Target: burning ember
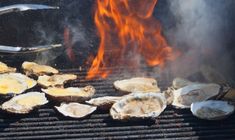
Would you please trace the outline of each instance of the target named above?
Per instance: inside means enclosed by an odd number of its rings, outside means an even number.
[[[172,48],[170,48],[162,34],[162,30],[159,22],[152,16],[157,0],[97,0],[97,7],[95,13],[94,21],[96,26],[98,30],[98,34],[100,38],[100,43],[97,56],[95,57],[89,70],[86,78],[89,79],[96,77],[106,78],[111,72],[111,70],[103,70],[106,68],[112,66],[119,66],[126,65],[136,67],[138,67],[140,60],[144,60],[148,66],[154,66],[158,65],[163,66],[165,61],[173,58],[172,52]]]

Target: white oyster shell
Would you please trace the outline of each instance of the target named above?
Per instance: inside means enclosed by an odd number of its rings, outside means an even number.
[[[191,111],[193,114],[195,116],[202,119],[211,120],[218,120],[223,119],[227,117],[234,112],[234,106],[230,104],[226,101],[210,100],[207,101],[197,102],[191,104]]]
[[[88,101],[86,101],[86,103],[96,106],[102,109],[108,109],[116,102],[122,99],[122,97],[114,96],[103,96],[105,97],[100,97],[91,99]]]
[[[172,105],[181,108],[190,108],[190,106],[193,102],[204,101],[216,96],[220,93],[220,90],[221,86],[217,84],[201,84],[195,83],[173,91],[173,100]]]
[[[44,93],[38,92],[30,92],[16,96],[2,104],[1,108],[6,111],[11,113],[24,114],[28,113],[32,110],[37,106],[43,105],[49,102],[48,101],[46,98]]]
[[[90,114],[96,110],[96,108],[97,107],[88,105],[77,103],[72,102],[67,104],[63,103],[58,107],[56,105],[55,107],[59,112],[65,116],[68,116],[74,118],[82,118]]]
[[[163,94],[161,93],[144,93],[146,94],[140,93],[132,93],[132,94],[125,96],[120,100],[113,104],[113,105],[110,110],[110,115],[111,115],[113,119],[122,120],[124,120],[132,118],[142,118],[140,119],[149,118],[155,118],[159,116],[164,110],[166,108],[167,102]]]
[[[178,89],[188,85],[193,84],[193,82],[189,81],[189,80],[177,77],[177,78],[174,79],[172,83],[173,88]]]
[[[19,80],[26,83],[27,84],[27,88],[29,89],[35,86],[37,83],[34,79],[30,78],[27,76],[23,74],[19,73],[9,73],[8,75],[18,79]]]

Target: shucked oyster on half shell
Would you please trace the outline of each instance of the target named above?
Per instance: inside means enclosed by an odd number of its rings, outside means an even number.
[[[100,97],[91,99],[88,101],[85,102],[94,106],[96,106],[101,109],[106,110],[106,109],[110,109],[113,104],[118,101],[122,99],[124,97],[114,96],[103,96],[105,97]]]
[[[155,118],[159,116],[164,110],[166,108],[167,102],[163,94],[161,93],[144,93],[146,94],[140,93],[133,93],[131,94],[126,96],[120,100],[113,104],[113,105],[110,110],[110,115],[111,115],[113,119],[120,120],[125,120],[133,118],[138,118],[142,119],[147,118]]]
[[[85,86],[87,87],[80,88],[76,87],[72,87],[64,88],[53,87],[46,89],[40,89],[44,92],[50,97],[55,100],[61,102],[61,101],[66,102],[70,102],[74,101],[79,102],[83,102],[90,99],[95,93],[95,88],[92,86]]]
[[[0,73],[2,73],[15,72],[16,70],[17,69],[12,67],[6,66],[8,65],[2,62],[0,62]]]
[[[172,105],[181,108],[190,108],[190,105],[194,102],[204,101],[216,96],[219,95],[221,86],[217,84],[202,84],[194,83],[196,84],[189,85],[182,88],[177,89],[172,91],[173,96],[173,100]]]
[[[23,74],[19,73],[8,73],[8,76],[11,77],[15,78],[21,81],[26,83],[27,84],[27,88],[29,89],[35,86],[37,83],[34,79],[30,78],[27,76]]]
[[[145,93],[152,92],[160,92],[160,88],[158,87],[157,82],[155,79],[151,78],[140,77],[136,77],[136,78],[127,79],[123,80],[119,80],[114,82],[114,87],[118,90],[124,93],[139,92]]]
[[[1,108],[6,111],[11,113],[24,114],[28,113],[34,109],[36,107],[48,103],[48,100],[46,98],[44,93],[38,92],[30,92],[16,96],[2,104]]]
[[[32,62],[29,62],[25,61],[22,65],[22,67],[24,71],[26,74],[27,75],[35,75],[37,76],[47,74],[56,74],[60,72],[56,69],[50,66],[44,65],[40,65],[36,63]]]
[[[193,114],[195,116],[202,119],[211,120],[218,120],[223,119],[227,117],[233,113],[234,111],[234,106],[230,104],[226,101],[210,100],[207,101],[197,102],[192,103],[191,106],[191,111]]]
[[[97,107],[88,105],[77,103],[72,102],[67,104],[63,103],[59,106],[57,107],[56,105],[55,107],[59,112],[65,116],[68,116],[74,118],[81,118],[85,117],[90,114],[96,110],[96,108]]]
[[[73,74],[59,74],[50,76],[47,75],[39,76],[37,82],[44,87],[50,87],[59,86],[63,86],[64,84],[65,83],[70,80],[74,80],[77,79],[77,76]]]

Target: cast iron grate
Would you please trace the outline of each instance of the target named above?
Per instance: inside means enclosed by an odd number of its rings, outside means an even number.
[[[172,139],[176,140],[197,139],[235,139],[235,114],[222,121],[208,121],[200,120],[191,115],[190,110],[180,110],[169,107],[154,121],[146,120],[134,122],[121,122],[112,120],[107,112],[98,111],[86,118],[82,119],[73,119],[61,116],[54,108],[52,104],[48,104],[29,114],[25,116],[11,116],[1,113],[0,116],[0,139],[7,139],[11,140],[16,139],[86,139],[158,139]],[[78,69],[71,69],[69,70],[60,70],[64,73],[74,73],[79,76],[78,80],[70,83],[69,86],[78,86],[93,85],[97,90],[96,96],[114,95],[116,93],[112,86],[112,82],[118,79],[129,78],[130,76],[121,70],[114,69],[114,74],[105,80],[98,79],[94,80],[84,80],[87,71],[78,71]],[[171,78],[167,73],[159,75],[156,74],[156,70],[148,69],[144,69],[145,75],[153,76],[158,78],[160,87],[165,88],[169,85]],[[135,76],[139,75],[141,71],[138,72],[134,70],[128,72]]]

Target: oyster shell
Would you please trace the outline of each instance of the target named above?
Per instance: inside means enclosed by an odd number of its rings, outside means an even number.
[[[136,77],[136,78],[127,79],[123,80],[118,80],[114,82],[114,87],[118,90],[124,93],[139,92],[145,93],[152,92],[160,92],[160,90],[157,84],[157,81],[155,79],[151,78],[140,77]]]
[[[23,74],[19,73],[9,73],[8,75],[11,77],[16,78],[21,81],[26,83],[27,84],[27,88],[29,89],[35,86],[37,83],[34,79],[30,78],[27,76]]]
[[[63,88],[53,87],[46,89],[42,89],[43,93],[44,92],[51,97],[51,98],[56,100],[57,101],[70,102],[74,101],[79,102],[83,102],[90,99],[95,93],[95,88],[92,86],[85,86],[87,87],[79,88],[75,87]]]
[[[223,119],[227,117],[233,113],[234,111],[234,106],[230,104],[226,101],[210,100],[207,101],[197,102],[191,104],[191,111],[193,114],[195,116],[202,119],[211,120],[218,120]]]
[[[100,97],[91,99],[88,101],[85,102],[94,106],[97,106],[98,108],[106,110],[106,109],[110,109],[111,106],[116,102],[122,99],[122,97],[114,96],[103,96],[105,97]]]
[[[90,114],[96,110],[96,107],[94,106],[87,105],[78,103],[74,103],[72,102],[67,104],[63,103],[58,107],[56,105],[55,107],[59,112],[65,116],[68,116],[74,118],[81,118],[85,117]]]
[[[181,108],[190,108],[190,106],[193,102],[204,101],[216,96],[219,95],[221,86],[217,84],[202,84],[194,83],[196,84],[189,85],[179,89],[173,91],[173,100],[172,105]]]
[[[193,82],[189,81],[189,80],[177,77],[177,78],[174,79],[172,83],[173,88],[178,89],[188,85],[193,84]]]
[[[29,62],[25,61],[22,65],[22,67],[24,71],[26,74],[27,75],[35,75],[37,76],[47,74],[56,74],[60,72],[56,69],[50,66],[44,65],[40,65],[36,63],[32,62]]]
[[[37,82],[44,87],[48,87],[61,86],[63,87],[64,83],[65,83],[70,80],[74,80],[77,79],[77,76],[73,74],[57,74],[59,75],[55,75],[49,76],[47,75],[39,76]]]
[[[159,116],[164,110],[166,108],[167,102],[163,94],[159,93],[144,93],[146,94],[140,93],[132,93],[132,94],[125,96],[120,100],[113,104],[113,105],[110,110],[110,115],[111,115],[113,119],[122,120],[124,120],[132,118],[142,118],[140,119],[149,118],[155,118]]]
[[[44,105],[44,104],[48,103],[48,100],[46,98],[44,93],[38,92],[29,92],[24,94],[16,96],[2,104],[1,108],[6,111],[11,113],[24,114],[28,113],[33,110],[36,106]]]
[[[2,73],[15,72],[16,70],[16,68],[10,67],[5,64],[6,63],[0,62],[0,73]]]

